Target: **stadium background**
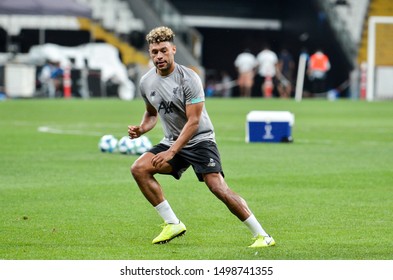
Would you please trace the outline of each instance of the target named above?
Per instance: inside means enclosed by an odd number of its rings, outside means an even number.
[[[311,54],[318,47],[323,48],[331,60],[332,67],[328,77],[328,88],[335,89],[345,84],[339,91],[340,97],[359,97],[359,92],[350,92],[349,86],[351,71],[358,70],[360,62],[364,60],[367,17],[373,14],[373,6],[382,6],[377,11],[384,10],[391,14],[391,2],[384,0],[341,1],[333,0],[325,1],[315,0],[311,1],[303,0],[298,1],[282,0],[277,1],[255,0],[244,1],[232,0],[171,1],[159,0],[142,1],[138,0],[74,0],[78,3],[91,8],[91,16],[88,20],[80,19],[80,30],[74,30],[45,28],[45,43],[52,43],[64,46],[76,46],[91,42],[106,42],[112,44],[119,49],[121,59],[128,68],[147,63],[144,35],[151,27],[160,24],[167,24],[174,28],[184,48],[179,48],[178,62],[197,68],[201,68],[203,76],[217,76],[223,71],[227,71],[234,80],[237,76],[233,63],[237,55],[247,47],[255,54],[259,52],[264,43],[269,43],[276,54],[283,46],[290,51],[297,62],[300,53],[304,50]],[[11,34],[4,20],[0,30],[0,52],[10,52],[27,53],[33,45],[40,45],[40,30],[23,25],[19,34]],[[203,16],[214,18],[241,19],[244,25],[210,25],[205,23],[187,27],[187,18],[194,19]],[[123,29],[117,26],[119,22],[117,14],[108,19],[110,13],[107,4],[121,3],[131,11],[132,17],[128,18]],[[258,26],[243,27],[253,20],[262,21]],[[138,79],[135,73],[135,69],[130,69],[134,74],[129,76],[136,83]],[[195,33],[199,35],[200,45],[195,46]],[[3,10],[0,15],[13,14]],[[347,20],[357,16],[357,22]],[[278,23],[279,27],[273,27],[270,25]],[[359,36],[351,33],[362,34]],[[235,87],[235,97],[237,92]]]

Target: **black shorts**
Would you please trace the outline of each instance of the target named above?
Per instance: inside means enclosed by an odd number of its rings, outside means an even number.
[[[180,179],[182,173],[186,171],[191,165],[199,181],[204,182],[202,174],[213,173],[220,173],[224,176],[222,169],[220,155],[216,143],[209,141],[203,141],[191,147],[182,149],[168,162],[172,167],[173,171],[167,175],[172,175],[175,179]],[[156,154],[168,150],[169,146],[159,143],[152,148],[149,152]]]

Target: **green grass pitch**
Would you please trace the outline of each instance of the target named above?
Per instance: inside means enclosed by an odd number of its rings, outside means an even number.
[[[7,100],[0,103],[0,259],[13,260],[221,260],[392,260],[393,254],[393,102],[384,102],[307,100],[296,102],[292,100],[240,99],[207,99],[206,105],[215,127],[227,183],[245,199],[266,230],[275,238],[277,245],[271,248],[254,250],[246,247],[251,243],[251,233],[208,190],[204,183],[199,183],[190,168],[179,182],[167,176],[157,177],[163,186],[166,196],[179,217],[187,226],[187,234],[164,245],[152,245],[151,241],[160,231],[161,218],[144,198],[129,173],[129,167],[137,157],[101,153],[97,146],[100,135],[113,134],[119,138],[127,134],[127,124],[139,124],[145,106],[140,99],[129,102],[112,99],[94,99],[90,100]],[[252,110],[289,110],[296,116],[293,130],[294,144],[245,143],[245,130],[246,114]],[[147,135],[156,144],[162,137],[162,129],[158,126]]]

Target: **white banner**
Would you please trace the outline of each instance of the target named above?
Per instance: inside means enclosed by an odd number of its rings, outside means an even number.
[[[16,261],[0,260],[0,279],[6,280],[29,279],[35,280],[58,279],[96,279],[100,280],[135,279],[147,280],[152,279],[178,279],[184,280],[193,279],[198,280],[209,279],[226,280],[237,279],[241,280],[254,279],[282,280],[291,279],[314,280],[366,279],[390,280],[393,274],[393,261],[326,261],[318,260],[312,261],[260,260],[256,261],[252,260],[210,261],[182,261],[168,260],[147,261],[135,260],[107,261],[40,261],[36,260],[28,261]]]

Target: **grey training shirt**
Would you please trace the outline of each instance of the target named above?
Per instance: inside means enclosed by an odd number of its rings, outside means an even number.
[[[145,102],[152,105],[157,111],[160,117],[164,133],[164,137],[160,142],[167,145],[172,145],[179,135],[184,126],[187,121],[186,112],[186,105],[199,103],[205,101],[205,96],[201,80],[197,74],[192,70],[179,64],[175,64],[175,68],[173,72],[167,76],[161,76],[156,73],[156,68],[154,67],[151,69],[141,78],[140,85],[141,94]],[[204,106],[202,112],[198,130],[185,147],[190,147],[202,141],[209,140],[215,142],[215,137],[213,125]]]

